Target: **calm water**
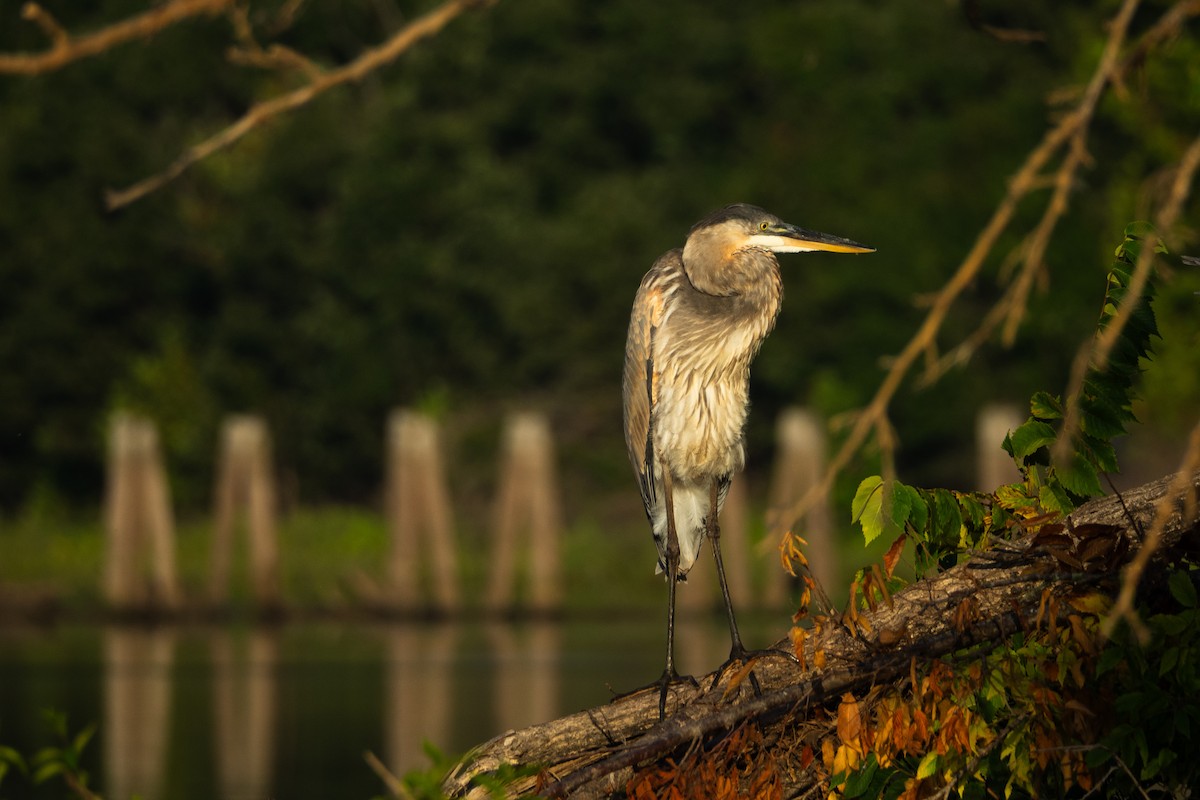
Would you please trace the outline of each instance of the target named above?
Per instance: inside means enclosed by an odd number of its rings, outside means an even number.
[[[663,634],[660,613],[635,619],[510,623],[312,624],[230,630],[216,627],[0,629],[0,743],[29,753],[53,740],[42,710],[66,711],[72,731],[95,721],[98,733],[85,752],[84,766],[106,799],[228,800],[370,798],[382,794],[382,785],[362,758],[370,750],[398,774],[428,765],[422,743],[427,740],[448,753],[459,753],[507,729],[527,725],[605,702],[612,693],[647,683],[661,673]],[[716,666],[728,651],[728,635],[720,617],[683,618],[677,636],[681,670],[700,673]],[[769,620],[747,620],[742,624],[750,644],[765,644],[787,624],[783,614]],[[5,797],[62,797],[59,785],[34,791],[21,776],[9,776],[0,787]]]

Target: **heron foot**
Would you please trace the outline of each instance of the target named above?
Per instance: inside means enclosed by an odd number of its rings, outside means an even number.
[[[653,682],[613,696],[612,702],[652,689],[659,689],[659,721],[665,719],[666,700],[671,686],[677,684],[689,683],[698,690],[699,684],[695,677],[688,675],[681,675],[673,669],[668,669],[663,672],[662,676]]]
[[[750,666],[759,659],[772,656],[785,658],[798,664],[799,661],[795,654],[782,649],[768,648],[756,650],[748,650],[739,645],[733,645],[728,658],[715,672],[708,691],[714,690],[723,676],[736,664]],[[752,669],[747,674],[756,697],[761,696],[761,687],[755,674]]]

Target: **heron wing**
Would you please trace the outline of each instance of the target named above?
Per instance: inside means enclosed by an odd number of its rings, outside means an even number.
[[[678,251],[673,251],[659,259],[644,278],[635,297],[627,339],[623,380],[625,435],[629,458],[637,476],[647,515],[651,516],[656,500],[656,488],[654,476],[653,412],[658,396],[657,382],[659,373],[654,360],[655,336],[663,320],[672,259],[679,261]]]

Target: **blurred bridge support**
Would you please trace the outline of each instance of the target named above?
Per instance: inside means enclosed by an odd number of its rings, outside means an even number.
[[[1020,426],[1025,420],[1017,406],[1008,404],[992,404],[983,407],[978,414],[976,422],[976,446],[977,474],[976,487],[979,491],[992,492],[999,486],[1021,480],[1021,476],[1009,454],[1003,450],[1001,444],[1010,431]]]
[[[119,412],[110,421],[105,517],[107,541],[104,577],[104,596],[111,607],[119,611],[174,611],[180,606],[181,596],[176,569],[175,528],[168,485],[159,444],[157,429],[152,421],[134,414]],[[145,579],[144,555],[150,555],[150,579]]]
[[[391,542],[386,605],[396,611],[412,612],[422,607],[419,557],[422,540],[431,556],[430,583],[435,600],[434,609],[446,613],[456,612],[460,606],[459,580],[454,528],[437,423],[429,417],[407,409],[397,409],[388,420],[387,446],[386,513]]]
[[[245,509],[248,530],[251,595],[260,610],[275,611],[280,608],[279,565],[276,492],[270,435],[265,421],[258,416],[237,415],[227,418],[222,427],[215,500],[209,595],[210,602],[217,608],[228,604],[231,587],[231,569],[238,510]]]
[[[542,613],[558,610],[562,603],[561,556],[562,522],[553,443],[548,422],[543,415],[528,412],[511,415],[506,424],[496,505],[489,586],[485,602],[486,608],[493,612],[508,610],[515,605],[517,576],[518,536],[523,527],[528,533],[528,581],[527,604],[531,611]]]

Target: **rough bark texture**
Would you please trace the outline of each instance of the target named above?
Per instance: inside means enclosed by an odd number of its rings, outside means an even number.
[[[533,791],[541,780],[540,794],[586,798],[622,795],[636,767],[657,761],[704,737],[729,731],[750,718],[761,721],[768,744],[783,741],[782,728],[809,725],[831,727],[827,710],[846,692],[904,680],[914,659],[928,659],[987,642],[996,643],[1034,621],[1046,591],[1066,593],[1083,581],[1093,581],[1116,593],[1121,563],[1104,574],[1072,572],[1030,536],[994,547],[934,577],[913,584],[866,617],[870,624],[854,633],[845,625],[831,624],[819,635],[810,635],[804,643],[806,669],[783,657],[763,657],[752,665],[762,691],[756,696],[747,680],[735,681],[736,670],[699,679],[699,689],[685,683],[672,687],[665,721],[658,721],[658,688],[623,697],[609,704],[520,730],[507,732],[479,746],[444,782],[449,796],[487,796],[470,785],[473,775],[492,772],[502,765],[538,765],[543,773],[510,786],[513,793]],[[1069,517],[1072,527],[1097,524],[1120,527],[1131,558],[1152,526],[1159,503],[1170,504],[1155,556],[1162,559],[1178,551],[1181,545],[1195,544],[1198,523],[1195,497],[1200,488],[1199,472],[1181,478],[1172,489],[1172,475],[1125,493],[1088,502]],[[777,745],[774,756],[785,781],[784,796],[796,797],[814,789],[822,776],[801,767],[799,754]],[[791,649],[786,638],[777,647]]]

